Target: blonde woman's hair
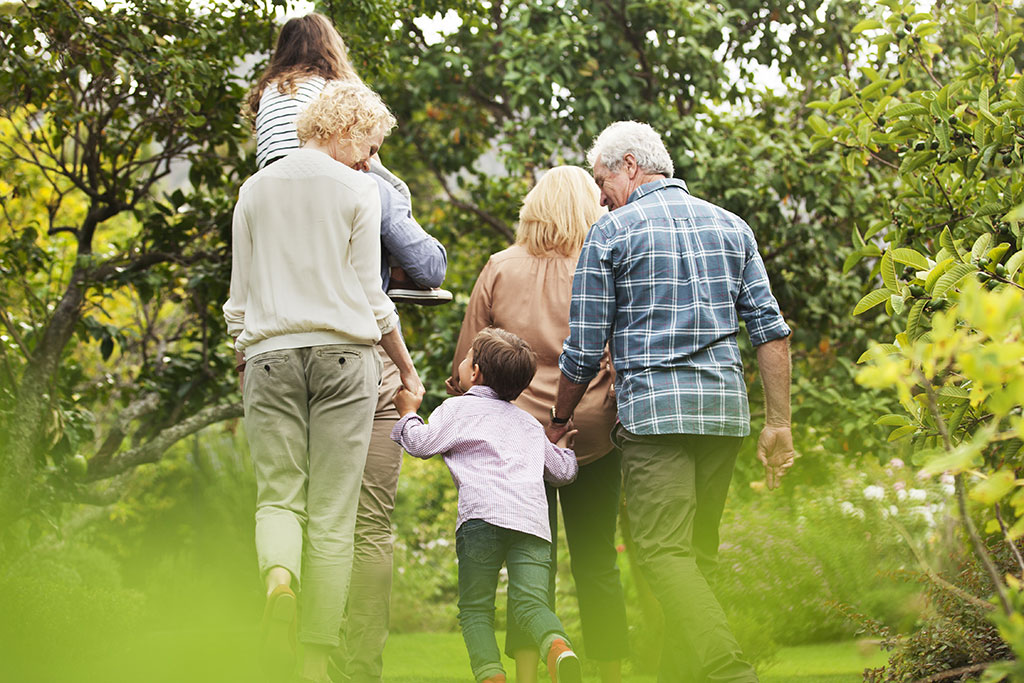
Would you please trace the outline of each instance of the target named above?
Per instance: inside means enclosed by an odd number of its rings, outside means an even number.
[[[600,204],[600,193],[592,178],[584,169],[574,166],[560,166],[549,170],[526,196],[519,214],[519,224],[516,235],[516,244],[522,245],[532,254],[538,256],[553,252],[567,257],[579,252],[589,228],[606,211]]]
[[[382,131],[386,135],[394,128],[396,120],[378,95],[362,83],[344,81],[331,84],[301,112],[296,121],[297,134],[301,145],[312,139],[326,142],[336,136],[357,141],[361,141]]]

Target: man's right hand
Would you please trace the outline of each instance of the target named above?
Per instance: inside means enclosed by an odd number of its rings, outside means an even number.
[[[775,426],[766,424],[759,436],[757,447],[757,457],[764,466],[767,486],[770,490],[777,488],[780,484],[781,479],[794,462],[795,454],[793,448],[791,430],[790,426]]]

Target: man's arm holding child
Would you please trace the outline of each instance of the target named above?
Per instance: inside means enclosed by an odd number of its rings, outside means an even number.
[[[402,446],[408,454],[426,460],[436,454],[449,451],[454,445],[457,432],[447,402],[441,404],[430,416],[430,423],[426,424],[416,413],[422,401],[422,395],[416,395],[403,388],[394,396],[394,403],[401,417],[392,430],[391,439]]]

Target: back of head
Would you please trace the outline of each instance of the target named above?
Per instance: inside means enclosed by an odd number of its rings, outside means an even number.
[[[474,365],[478,365],[483,376],[483,384],[494,389],[500,399],[510,401],[518,397],[530,384],[536,371],[536,356],[528,343],[516,335],[503,329],[491,327],[483,330],[477,334],[473,341],[472,348]]]
[[[640,169],[649,174],[659,174],[671,177],[674,172],[673,163],[659,133],[647,124],[634,121],[619,121],[608,126],[598,135],[587,155],[587,161],[593,167],[599,161],[611,171],[617,170],[627,154],[632,155]]]
[[[274,53],[267,68],[248,96],[248,107],[254,115],[258,110],[260,97],[267,86],[273,83],[283,92],[293,92],[297,81],[317,75],[328,81],[337,80],[360,80],[349,59],[344,40],[327,17],[318,13],[311,13],[304,16],[290,19],[284,24],[279,33]]]
[[[520,222],[517,230],[516,243],[524,246],[531,254],[539,256],[553,251],[566,257],[579,251],[589,228],[605,211],[600,204],[600,193],[592,178],[584,169],[574,166],[560,166],[547,171],[525,198],[519,216]]]
[[[396,120],[378,94],[360,82],[342,81],[330,85],[315,99],[308,104],[296,120],[296,131],[301,144],[313,139],[325,142],[336,136],[358,141],[366,139],[382,131],[385,135],[394,127]]]

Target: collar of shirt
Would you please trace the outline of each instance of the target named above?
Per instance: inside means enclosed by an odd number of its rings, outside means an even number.
[[[484,385],[473,385],[464,395],[472,395],[487,398],[498,399],[497,392],[491,387]]]
[[[666,178],[649,182],[642,185],[633,191],[627,199],[627,204],[637,200],[647,195],[669,187],[677,187],[688,193],[688,189],[684,180],[673,178]]]

